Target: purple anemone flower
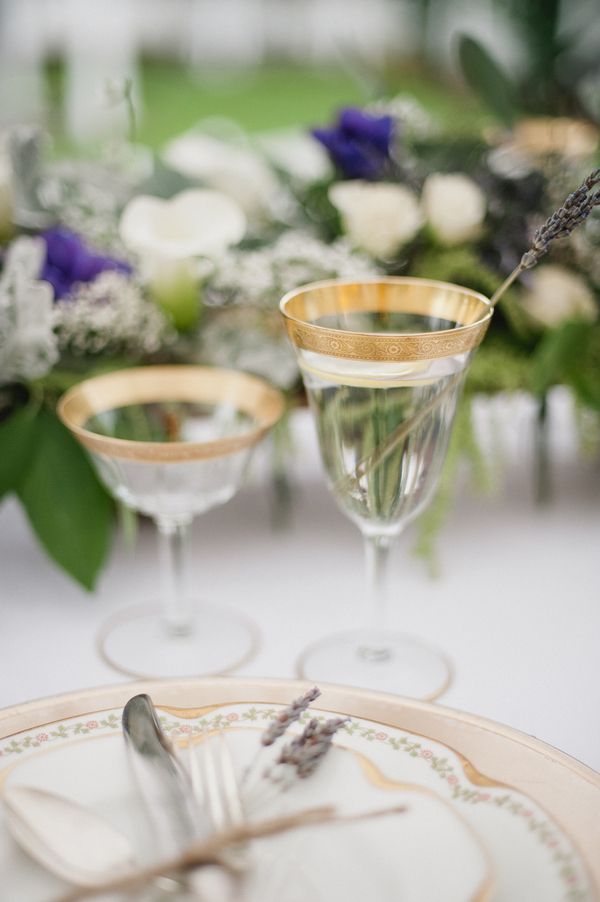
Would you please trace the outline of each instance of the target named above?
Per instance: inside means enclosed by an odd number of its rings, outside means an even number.
[[[70,294],[75,284],[93,281],[102,272],[109,270],[128,274],[132,271],[130,266],[123,261],[91,251],[80,236],[62,227],[54,227],[40,234],[46,245],[46,258],[39,278],[50,283],[54,290],[55,300],[59,300]]]
[[[391,160],[390,155],[394,136],[395,122],[391,116],[373,116],[355,108],[347,108],[340,112],[336,125],[330,129],[319,128],[312,130],[313,136],[322,143],[329,153],[334,163],[346,178],[373,180],[382,178]]]

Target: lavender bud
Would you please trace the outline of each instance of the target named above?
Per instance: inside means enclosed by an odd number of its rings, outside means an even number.
[[[595,206],[600,203],[600,192],[592,192],[600,180],[600,169],[595,169],[578,188],[567,197],[563,205],[551,215],[541,227],[536,230],[531,248],[523,255],[520,265],[521,270],[528,269],[534,266],[542,256],[546,254],[554,240],[570,235],[573,229],[585,221]]]
[[[317,687],[314,687],[301,697],[293,701],[291,705],[281,711],[266,729],[261,738],[261,742],[263,746],[270,746],[285,733],[289,726],[298,720],[311,703],[319,697],[321,693]]]

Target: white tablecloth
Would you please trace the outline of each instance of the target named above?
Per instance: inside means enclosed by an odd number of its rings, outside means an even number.
[[[600,482],[597,465],[578,456],[570,400],[559,391],[551,404],[554,500],[550,507],[538,508],[533,502],[531,401],[524,397],[477,404],[477,425],[484,439],[505,460],[497,496],[481,497],[461,485],[458,500],[438,540],[442,577],[432,580],[421,561],[410,554],[413,529],[400,539],[395,560],[399,602],[391,614],[393,624],[444,648],[455,662],[455,679],[440,703],[501,721],[547,741],[600,771],[600,606],[598,555],[600,528]],[[259,623],[263,639],[260,653],[242,672],[248,675],[292,677],[296,655],[310,640],[359,622],[363,612],[361,541],[358,532],[337,509],[324,486],[313,430],[306,410],[293,417],[296,451],[293,463],[294,504],[291,526],[274,531],[270,518],[269,489],[259,466],[253,481],[232,501],[195,522],[193,537],[193,569],[198,591],[211,600],[235,605]],[[156,560],[153,531],[145,525],[133,550],[118,539],[96,593],[89,596],[53,565],[38,546],[17,504],[9,499],[0,509],[0,542],[2,617],[0,637],[0,706],[6,706],[42,696],[124,680],[100,661],[94,647],[94,634],[105,617],[127,603],[156,597]]]

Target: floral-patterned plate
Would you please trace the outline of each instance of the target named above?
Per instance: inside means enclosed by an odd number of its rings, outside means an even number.
[[[311,712],[323,717],[332,711],[352,718],[336,736],[336,745],[315,777],[298,784],[277,805],[293,809],[331,801],[347,812],[404,804],[405,814],[351,826],[320,828],[263,843],[247,895],[251,900],[293,902],[300,899],[357,900],[368,896],[380,899],[517,902],[583,902],[598,899],[599,860],[594,850],[600,848],[600,776],[555,750],[507,728],[437,706],[341,687],[327,687]],[[160,709],[164,728],[176,743],[202,736],[204,726],[223,728],[240,771],[253,755],[260,731],[283,705],[307,687],[291,681],[218,679],[129,684],[36,702],[0,712],[0,788],[15,782],[54,789],[95,808],[140,845],[145,829],[129,782],[120,733],[120,714],[125,700],[140,691],[148,691]],[[18,851],[0,822],[0,872],[12,898],[40,902],[57,897],[62,886],[45,876]]]

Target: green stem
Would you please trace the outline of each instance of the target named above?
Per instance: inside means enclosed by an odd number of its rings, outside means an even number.
[[[387,458],[411,432],[417,426],[447,397],[458,384],[464,374],[461,370],[451,376],[443,389],[420,408],[414,416],[400,424],[388,438],[380,445],[375,447],[374,451],[358,463],[353,472],[334,484],[333,489],[334,493],[339,492],[343,495]]]
[[[536,423],[535,442],[535,492],[537,504],[547,504],[551,498],[551,482],[550,459],[548,445],[549,412],[547,394],[540,399]]]
[[[134,145],[137,135],[137,126],[135,106],[133,99],[133,82],[131,78],[127,78],[125,81],[124,90],[124,99],[127,113],[128,129],[128,137],[130,144]]]

